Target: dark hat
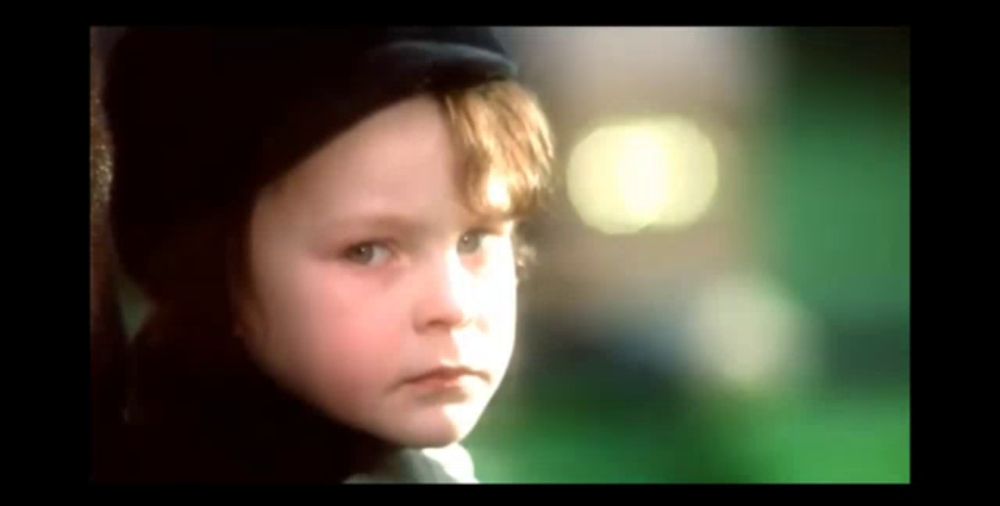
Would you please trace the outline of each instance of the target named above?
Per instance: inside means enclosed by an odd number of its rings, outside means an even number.
[[[489,29],[472,27],[255,28],[128,28],[127,29],[109,53],[103,101],[114,148],[114,180],[111,198],[111,219],[119,256],[127,273],[141,282],[159,267],[149,258],[169,256],[170,240],[176,241],[188,226],[246,199],[330,138],[382,106],[423,91],[443,91],[516,76],[516,68]]]

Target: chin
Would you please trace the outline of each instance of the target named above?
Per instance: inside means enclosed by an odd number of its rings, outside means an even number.
[[[461,441],[473,430],[481,413],[469,413],[467,409],[449,409],[445,407],[416,415],[406,423],[406,427],[399,427],[395,434],[396,441],[406,446],[417,447],[444,447]]]

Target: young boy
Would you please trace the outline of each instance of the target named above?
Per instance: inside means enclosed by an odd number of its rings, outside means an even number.
[[[457,444],[472,430],[504,377],[514,344],[517,271],[524,256],[516,227],[536,209],[546,188],[552,154],[548,125],[532,94],[514,81],[514,67],[487,28],[307,29],[158,29],[128,30],[110,56],[104,101],[113,142],[115,178],[111,206],[112,225],[122,266],[152,300],[154,312],[137,339],[123,466],[109,478],[146,481],[308,482],[475,481],[470,460]]]

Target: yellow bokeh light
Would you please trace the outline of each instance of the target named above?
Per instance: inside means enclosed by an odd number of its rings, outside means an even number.
[[[693,223],[709,208],[718,184],[717,155],[712,142],[690,121],[678,116],[659,120],[599,128],[583,139],[574,149],[569,159],[567,181],[570,200],[584,223],[607,234],[634,233],[646,227],[681,227]]]

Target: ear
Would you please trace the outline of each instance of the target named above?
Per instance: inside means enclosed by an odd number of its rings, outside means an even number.
[[[235,275],[231,270],[228,285],[228,298],[230,302],[230,310],[231,330],[234,335],[245,340],[262,335],[264,318],[261,307],[254,294],[251,284],[241,276]]]
[[[240,233],[231,233],[227,239],[226,248],[226,282],[232,333],[243,340],[259,335],[262,330],[263,315],[258,301],[255,294],[249,263],[247,249],[243,244],[245,240],[245,229],[239,229]]]
[[[264,321],[263,312],[259,303],[249,290],[233,288],[231,292],[230,300],[232,301],[231,316],[233,334],[243,339],[255,338],[262,335],[264,331]]]

